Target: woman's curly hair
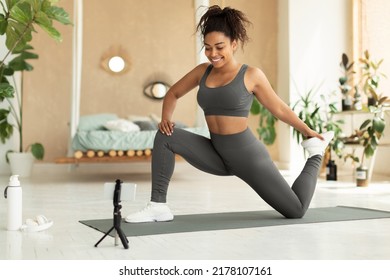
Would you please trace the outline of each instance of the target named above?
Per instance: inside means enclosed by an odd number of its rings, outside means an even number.
[[[196,29],[196,31],[200,31],[203,37],[203,38],[209,33],[214,31],[223,33],[233,41],[234,40],[241,41],[242,47],[249,39],[247,34],[246,27],[251,24],[251,23],[243,12],[229,7],[222,9],[217,5],[212,5],[214,6],[209,7],[205,14],[201,17]]]

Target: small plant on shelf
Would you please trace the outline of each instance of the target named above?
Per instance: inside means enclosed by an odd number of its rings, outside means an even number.
[[[380,106],[379,101],[382,99],[378,91],[381,78],[386,78],[385,74],[379,71],[379,69],[384,59],[380,59],[379,61],[375,61],[372,59],[368,50],[367,49],[364,53],[363,57],[359,59],[362,66],[362,78],[363,86],[362,84],[363,91],[366,95],[368,99],[368,106]]]
[[[383,105],[389,98],[385,97],[375,102],[376,106],[370,106],[370,111],[374,115],[370,118],[365,120],[352,137],[358,138],[358,142],[363,148],[362,154],[360,158],[355,155],[355,153],[345,155],[345,160],[350,159],[354,162],[358,163],[360,165],[357,169],[357,182],[359,186],[366,186],[369,180],[368,175],[369,171],[365,164],[364,160],[370,158],[374,155],[384,131],[386,124],[382,107]]]
[[[339,79],[339,88],[342,94],[342,109],[343,111],[352,109],[352,105],[353,103],[351,94],[352,86],[350,85],[351,81],[352,78],[355,73],[353,69],[354,62],[350,62],[348,57],[347,54],[343,53],[342,55],[342,59],[340,63],[340,67],[342,71],[342,75]]]

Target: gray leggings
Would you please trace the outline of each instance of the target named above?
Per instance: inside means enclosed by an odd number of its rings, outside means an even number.
[[[166,202],[167,191],[170,180],[174,170],[175,160],[175,154],[179,155],[195,167],[201,170],[215,175],[226,176],[235,175],[247,183],[260,197],[277,211],[287,218],[302,218],[308,208],[316,186],[318,173],[321,165],[322,157],[317,155],[308,159],[302,171],[293,184],[291,189],[271,159],[266,148],[253,134],[249,128],[240,133],[227,135],[211,134],[210,139],[181,129],[176,128],[171,136],[167,136],[158,131],[155,138],[152,159],[152,190],[151,201],[158,202]]]

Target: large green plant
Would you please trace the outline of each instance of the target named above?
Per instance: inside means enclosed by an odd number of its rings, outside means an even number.
[[[33,38],[32,34],[36,31],[36,27],[43,29],[50,37],[59,42],[62,41],[60,32],[53,26],[53,22],[56,21],[62,24],[71,24],[68,13],[62,8],[54,5],[58,1],[42,0],[0,0],[2,10],[0,10],[0,35],[5,37],[5,47],[8,50],[0,62],[0,102],[7,102],[8,108],[0,109],[0,140],[3,143],[13,135],[15,127],[19,134],[19,152],[31,149],[34,156],[38,159],[42,159],[44,154],[44,149],[42,144],[36,143],[29,145],[24,150],[22,132],[23,91],[16,88],[14,74],[18,71],[30,71],[34,68],[26,61],[29,59],[37,59],[39,56],[29,51],[33,48],[28,44]],[[13,59],[7,63],[7,59],[13,54]]]
[[[342,120],[337,120],[333,118],[339,111],[337,108],[337,102],[330,102],[331,95],[326,95],[328,96],[320,95],[322,102],[317,101],[315,97],[316,97],[319,88],[313,88],[304,94],[300,94],[300,98],[292,105],[292,110],[297,113],[298,117],[310,128],[316,132],[321,133],[324,131],[332,131],[336,134],[329,145],[330,152],[334,151],[336,155],[340,158],[343,156],[342,151],[343,153],[344,144],[341,137],[342,131],[341,125],[345,122]],[[298,145],[305,138],[299,131],[294,128],[293,131],[293,137],[296,138]]]
[[[270,113],[262,104],[257,101],[257,99],[254,99],[251,106],[250,112],[254,115],[260,115],[258,128],[257,129],[258,134],[260,138],[266,145],[271,145],[275,142],[276,136],[276,132],[275,125],[277,121],[277,118]]]
[[[319,133],[323,133],[323,128],[324,120],[320,113],[321,107],[318,102],[315,102],[314,97],[317,93],[317,89],[312,88],[308,92],[304,94],[300,94],[300,98],[292,105],[292,110],[297,113],[298,117],[311,129]],[[293,137],[297,139],[297,143],[301,143],[304,137],[299,131],[294,128],[293,131]]]

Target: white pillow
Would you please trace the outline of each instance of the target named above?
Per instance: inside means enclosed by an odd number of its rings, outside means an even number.
[[[115,120],[107,121],[104,126],[105,126],[106,129],[113,131],[132,132],[136,131],[140,131],[140,127],[132,122],[124,119],[119,119]]]

